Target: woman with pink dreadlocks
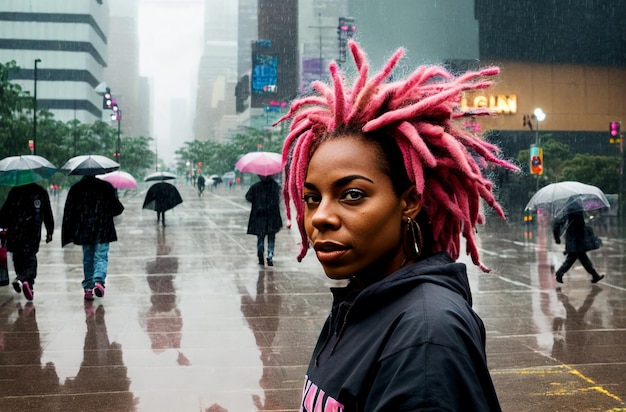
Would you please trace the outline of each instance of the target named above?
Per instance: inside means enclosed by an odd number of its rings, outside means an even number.
[[[368,79],[367,57],[354,41],[348,42],[359,74],[349,88],[335,62],[329,65],[333,85],[316,82],[312,85],[318,94],[296,100],[281,121],[291,119],[290,131],[282,151],[285,170],[284,194],[289,219],[291,202],[295,205],[296,219],[302,238],[301,260],[312,246],[328,278],[349,280],[347,287],[333,288],[333,307],[317,342],[305,381],[300,411],[496,411],[501,410],[486,362],[484,325],[473,309],[465,264],[457,263],[462,235],[473,263],[486,272],[490,270],[481,262],[475,238],[475,226],[484,221],[480,211],[481,198],[504,219],[504,214],[492,193],[492,184],[480,171],[489,164],[516,170],[515,166],[497,157],[498,149],[459,125],[461,93],[490,86],[482,78],[499,73],[496,67],[455,77],[440,66],[423,66],[403,80],[388,81],[404,50],[398,50],[379,73]]]

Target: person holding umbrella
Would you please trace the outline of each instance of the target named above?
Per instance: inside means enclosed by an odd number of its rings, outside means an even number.
[[[82,179],[71,187],[68,193],[65,205],[62,226],[62,247],[70,243],[82,246],[84,278],[82,284],[85,300],[94,300],[94,295],[101,298],[105,293],[105,284],[107,275],[109,243],[118,240],[113,218],[123,213],[124,207],[117,197],[116,191],[112,184],[95,176],[113,171],[119,168],[119,164],[102,156],[90,156],[70,159],[61,170],[71,175],[83,175]]]
[[[553,233],[556,244],[560,244],[561,232],[565,229],[565,250],[566,258],[555,274],[557,283],[563,283],[563,276],[569,269],[578,259],[587,272],[592,275],[591,283],[596,283],[605,277],[602,275],[598,274],[586,252],[597,249],[600,245],[590,227],[586,226],[583,210],[584,210],[581,199],[576,199],[567,205],[564,215],[554,220],[553,227]]]
[[[282,228],[282,221],[279,208],[280,202],[280,187],[276,181],[270,176],[258,175],[260,180],[250,187],[245,196],[246,200],[252,203],[247,230],[247,234],[257,235],[257,255],[259,265],[265,265],[264,254],[264,249],[265,239],[267,236],[267,262],[268,266],[273,266],[273,260],[275,248],[275,241],[276,233]]]
[[[57,172],[57,168],[49,161],[41,156],[33,155],[19,155],[4,158],[0,162],[0,184],[12,187],[6,200],[0,211],[0,228],[5,229],[7,251],[13,252],[13,260],[16,273],[16,278],[12,285],[17,293],[23,293],[28,300],[32,300],[34,296],[33,289],[37,272],[37,260],[36,256],[41,239],[41,227],[43,222],[46,228],[46,243],[51,243],[54,229],[54,221],[48,193],[44,188],[35,183],[48,178]]]
[[[164,181],[176,179],[176,175],[165,172],[158,172],[150,175],[145,178],[144,181],[155,181],[159,182],[151,186],[146,194],[142,208],[156,211],[157,215],[157,223],[160,221],[165,228],[165,212],[175,207],[183,202],[181,195],[175,186]]]
[[[27,300],[33,300],[35,279],[37,275],[37,255],[41,238],[42,223],[46,229],[46,244],[53,240],[54,222],[48,191],[34,182],[14,187],[11,189],[5,202],[0,210],[0,227],[6,229],[6,246],[8,251],[12,253],[12,257],[17,278],[11,283],[16,293],[23,293]]]

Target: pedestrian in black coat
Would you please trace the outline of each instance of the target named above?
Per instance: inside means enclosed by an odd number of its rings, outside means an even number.
[[[157,211],[157,223],[161,220],[162,226],[166,226],[165,221],[165,212],[175,207],[183,202],[181,195],[174,185],[164,182],[158,182],[150,187],[146,194],[142,208]]]
[[[556,244],[560,244],[561,232],[565,226],[565,250],[566,258],[564,262],[555,274],[557,282],[563,283],[563,275],[569,270],[576,260],[579,260],[587,272],[592,275],[591,283],[596,283],[605,276],[598,274],[586,252],[593,249],[591,245],[592,241],[593,232],[585,230],[586,226],[583,211],[576,210],[571,212],[560,218],[556,219],[553,225],[553,233]]]
[[[82,283],[85,300],[93,300],[93,295],[103,298],[107,272],[109,243],[117,240],[117,236],[113,218],[123,212],[124,208],[117,197],[115,189],[110,183],[92,176],[84,176],[81,180],[73,185],[69,190],[65,205],[62,228],[62,246],[72,243],[82,246],[83,254],[84,279]]]
[[[282,226],[282,222],[279,205],[280,203],[280,187],[276,181],[270,176],[258,176],[261,180],[250,187],[245,196],[246,200],[251,202],[252,206],[249,218],[247,234],[257,235],[257,249],[258,263],[264,266],[264,247],[265,237],[267,237],[267,264],[273,267],[273,259],[275,247],[275,236]]]
[[[36,253],[38,252],[41,239],[42,222],[46,228],[46,243],[51,243],[54,229],[54,221],[48,193],[44,188],[35,183],[25,185],[13,187],[0,211],[0,227],[7,229],[6,246],[8,251],[12,252],[16,278],[12,284],[17,293],[23,293],[28,300],[32,300],[34,295],[33,288],[37,272],[37,262]]]

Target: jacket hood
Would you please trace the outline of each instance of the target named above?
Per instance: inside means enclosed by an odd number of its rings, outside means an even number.
[[[330,342],[332,332],[336,334],[336,340],[331,349],[332,354],[342,338],[346,329],[350,327],[351,322],[371,315],[403,296],[411,292],[421,283],[432,283],[450,290],[460,295],[471,307],[472,303],[471,293],[466,271],[466,265],[462,263],[456,263],[447,252],[441,252],[416,263],[400,269],[387,277],[362,289],[355,282],[351,282],[348,286],[340,288],[330,288],[333,295],[333,307],[327,323],[327,335],[321,349],[316,356],[315,363],[317,365],[322,352]]]
[[[379,309],[411,290],[419,283],[430,283],[438,285],[453,291],[462,296],[472,306],[472,299],[470,287],[466,271],[466,265],[462,263],[455,263],[447,252],[442,252],[414,264],[404,267],[387,277],[363,289],[359,289],[354,282],[343,288],[331,288],[335,300],[333,312],[338,305],[344,306],[345,315],[352,317],[364,316]],[[345,311],[345,304],[350,306],[349,311]]]

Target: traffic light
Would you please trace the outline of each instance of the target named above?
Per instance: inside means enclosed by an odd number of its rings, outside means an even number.
[[[621,123],[619,122],[610,122],[609,133],[610,131],[610,142],[611,144],[620,142],[621,134]]]
[[[110,90],[110,88],[106,88],[105,94],[103,96],[103,104],[102,102],[103,109],[111,109],[112,107],[113,101],[112,96]]]
[[[535,145],[531,145],[530,150],[530,173],[534,174],[543,175],[543,152],[541,147]]]

